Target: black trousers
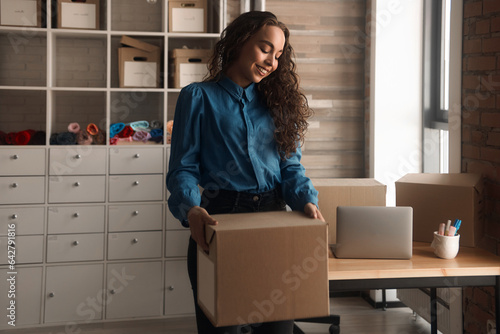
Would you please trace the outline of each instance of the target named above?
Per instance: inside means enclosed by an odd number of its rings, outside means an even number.
[[[282,198],[280,189],[275,189],[268,192],[257,194],[241,193],[239,192],[220,190],[212,192],[207,190],[203,192],[201,206],[205,208],[210,215],[228,213],[242,213],[272,211],[281,211],[285,210],[285,203]],[[194,240],[190,237],[188,251],[188,271],[193,291],[195,306],[197,326],[199,334],[241,334],[245,333],[264,334],[293,334],[293,320],[287,321],[270,322],[259,324],[252,324],[240,326],[214,327],[197,304],[197,246]]]

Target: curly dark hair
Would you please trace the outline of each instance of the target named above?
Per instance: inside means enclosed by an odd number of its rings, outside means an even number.
[[[274,122],[275,128],[274,138],[277,144],[280,157],[286,159],[296,152],[297,147],[303,144],[308,125],[307,120],[312,115],[312,111],[309,107],[306,96],[302,93],[299,87],[299,78],[296,72],[295,57],[294,51],[289,42],[290,32],[284,23],[280,22],[274,14],[264,11],[250,11],[239,16],[225,28],[221,35],[221,39],[216,43],[213,54],[208,63],[209,73],[205,81],[219,81],[233,62],[238,59],[243,45],[264,26],[268,25],[278,27],[284,32],[285,40],[283,52],[279,58],[277,69],[258,83],[258,89],[267,104]]]

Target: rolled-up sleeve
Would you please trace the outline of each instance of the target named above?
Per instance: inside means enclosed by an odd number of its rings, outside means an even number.
[[[169,163],[169,169],[166,180],[166,184],[170,194],[168,201],[169,208],[174,217],[180,220],[183,225],[187,227],[187,213],[191,207],[200,205],[201,201],[200,192],[198,186],[200,178],[200,151],[201,129],[201,122],[203,110],[203,100],[200,90],[192,86],[187,86],[181,92],[177,101],[174,119],[174,123],[171,144],[171,153]]]
[[[300,162],[301,156],[301,150],[298,146],[296,153],[286,160],[282,160],[280,164],[282,181],[282,187],[283,197],[292,210],[299,211],[303,211],[306,204],[311,203],[318,205],[318,194],[309,178],[305,176],[305,169]]]

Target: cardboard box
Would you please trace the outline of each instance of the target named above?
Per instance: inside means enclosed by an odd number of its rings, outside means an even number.
[[[58,28],[85,29],[99,29],[100,0],[79,0],[78,2],[73,0],[58,0]]]
[[[386,206],[386,186],[374,179],[368,178],[357,178],[355,179],[343,178],[341,179],[312,179],[312,183],[318,192],[319,207],[322,214],[329,226],[329,244],[336,244],[336,212],[338,206]]]
[[[306,217],[302,212],[271,212],[217,215],[212,216],[219,222],[217,226],[206,226],[206,238],[210,248],[208,256],[198,247],[198,303],[215,327],[223,326],[316,317],[329,315],[328,254],[326,223]]]
[[[413,241],[432,242],[433,238],[433,232],[438,230],[439,224],[448,220],[462,219],[462,223],[459,232],[460,236],[460,246],[476,247],[483,235],[482,201],[483,181],[480,174],[440,174],[431,173],[427,174],[408,174],[396,181],[396,206],[413,206],[414,217],[413,224]]]
[[[175,49],[170,53],[171,77],[171,81],[170,86],[174,88],[181,88],[193,82],[198,82],[202,81],[208,72],[207,64],[213,51],[209,49]]]
[[[41,0],[0,0],[0,25],[5,26],[12,26],[35,27],[42,27],[42,17],[41,19],[42,7]]]
[[[124,47],[118,48],[119,74],[119,84],[120,88],[146,87],[153,88],[158,88],[160,85],[160,69],[161,51],[160,47],[148,43],[126,36],[122,36],[120,43],[129,47]]]
[[[190,0],[186,1],[168,1],[169,11],[169,32],[196,32],[203,33],[207,32],[207,0]]]

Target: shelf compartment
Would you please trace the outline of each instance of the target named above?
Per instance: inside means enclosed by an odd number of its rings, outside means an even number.
[[[55,52],[54,63],[54,82],[56,87],[98,87],[102,88],[106,87],[106,74],[107,70],[106,59],[107,59],[106,52],[107,47],[106,36],[102,35],[78,37],[77,35],[56,34],[54,40],[54,48]]]
[[[96,30],[107,30],[107,0],[99,0],[98,17],[98,26]],[[58,0],[52,0],[51,3],[52,16],[51,25],[54,28],[59,28],[58,23],[59,16],[58,9]],[[81,30],[96,31],[93,29],[88,29],[68,28],[62,28],[64,29]]]
[[[106,92],[102,91],[52,91],[52,101],[53,107],[51,121],[51,136],[58,134],[69,132],[68,127],[70,123],[78,123],[81,129],[86,129],[90,124],[94,124],[98,127],[100,135],[94,138],[93,144],[105,145],[106,139]],[[56,144],[53,139],[51,145],[65,144],[60,141]],[[71,140],[67,144],[75,144]]]
[[[0,90],[0,145],[12,145],[11,140],[7,140],[4,136],[9,134],[13,135],[26,130],[35,130],[35,134],[31,133],[30,145],[46,145],[45,135],[47,121],[46,120],[46,91],[38,90]],[[17,141],[18,145],[21,142]]]
[[[163,128],[164,114],[164,92],[134,91],[112,91],[110,98],[110,124],[121,123],[128,125],[133,122],[142,121],[146,121],[149,125],[158,124]],[[122,145],[149,144],[157,144],[157,141],[148,141],[144,142],[140,141],[132,141],[120,140],[115,144]],[[113,133],[110,133],[110,137],[112,137]]]
[[[119,66],[120,68],[118,53],[118,48],[125,47],[121,43],[122,35],[115,35],[111,37],[111,56],[110,54],[111,62],[111,88],[120,88],[119,71]],[[138,40],[142,42],[148,43],[159,47],[161,51],[164,49],[165,40],[163,36],[156,36],[132,35],[131,37]],[[159,68],[158,70],[160,74],[159,77],[159,86],[160,88],[164,87],[164,73],[163,62],[164,57],[163,53],[160,57]],[[137,87],[140,89],[144,89],[145,88]]]
[[[120,0],[111,0],[111,30],[116,31],[158,32],[163,32],[164,22],[163,17],[164,5],[162,0],[155,1]]]
[[[0,32],[0,86],[45,86],[47,81],[46,76],[47,50],[47,40],[46,33],[38,31],[16,31],[9,30]]]

